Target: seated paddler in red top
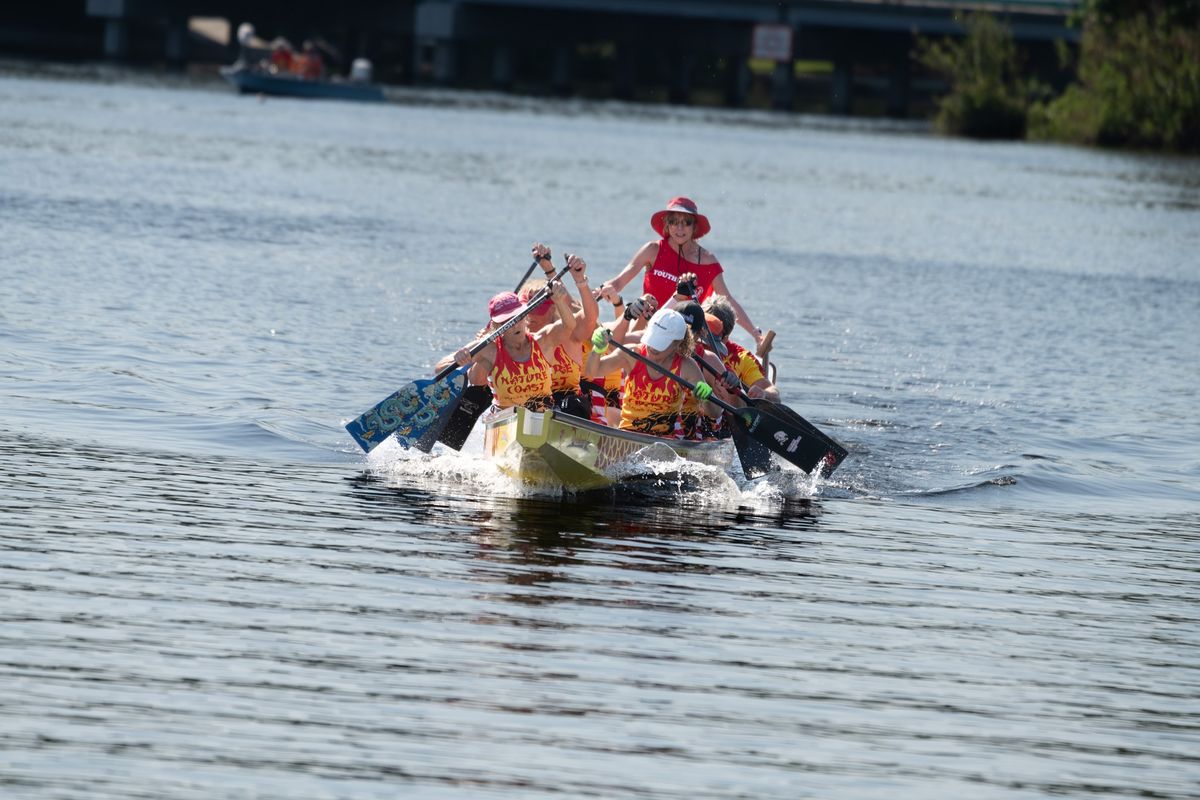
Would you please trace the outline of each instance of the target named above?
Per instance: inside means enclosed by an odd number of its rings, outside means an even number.
[[[585,376],[605,375],[617,369],[623,370],[622,401],[619,428],[663,436],[674,435],[686,390],[681,384],[624,351],[619,349],[604,355],[610,348],[610,331],[602,326],[596,329],[592,339],[593,349],[584,366]],[[706,413],[715,415],[718,409],[705,402],[712,393],[712,387],[701,378],[700,369],[690,357],[694,347],[693,335],[682,315],[673,309],[660,309],[651,318],[645,330],[641,344],[629,349],[695,385],[695,393]]]
[[[780,401],[779,389],[765,376],[762,364],[755,355],[737,343],[729,340],[733,329],[735,313],[727,298],[715,294],[703,306],[708,326],[718,344],[725,352],[720,354],[724,368],[728,369],[746,389],[746,395],[752,400],[763,399],[776,403]],[[733,398],[728,401],[737,406],[743,405],[739,398]]]
[[[603,284],[601,288],[611,286],[619,292],[644,269],[643,291],[652,294],[660,307],[667,306],[675,293],[681,277],[688,273],[695,273],[696,299],[702,302],[714,293],[726,296],[735,310],[738,323],[754,337],[756,346],[761,343],[763,331],[754,324],[727,287],[723,268],[713,253],[700,245],[698,241],[712,229],[708,218],[700,213],[695,201],[681,196],[670,199],[665,208],[654,213],[650,220],[651,227],[661,238],[644,244],[619,274]]]

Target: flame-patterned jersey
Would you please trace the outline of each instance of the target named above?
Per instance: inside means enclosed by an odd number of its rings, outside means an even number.
[[[650,376],[651,368],[639,360],[629,373],[624,383],[619,428],[664,436],[673,434],[675,422],[682,405],[684,388],[672,379],[655,371],[657,378]],[[683,359],[676,354],[669,367],[671,372],[678,374]],[[637,345],[636,351],[641,355],[646,356],[646,345]]]
[[[725,342],[728,353],[723,361],[726,367],[736,374],[743,384],[750,387],[765,377],[760,363],[755,355],[742,346],[732,342]]]
[[[753,353],[740,345],[730,341],[726,341],[727,354],[722,363],[728,369],[734,373],[747,388],[752,386],[764,377],[761,364]],[[698,413],[698,401],[689,390],[685,395],[685,401],[682,408],[682,413],[686,415]],[[705,348],[699,344],[697,348],[699,353],[703,353]]]
[[[551,395],[551,367],[533,336],[527,335],[531,345],[530,357],[525,361],[516,361],[504,347],[503,336],[496,339],[497,356],[489,379],[494,395],[493,405],[502,409],[541,400]]]
[[[582,351],[582,346],[573,343],[566,346],[561,345],[555,348],[550,366],[552,371],[552,391],[557,393],[563,391],[578,392],[580,387],[581,369],[581,362],[571,356],[568,347]]]

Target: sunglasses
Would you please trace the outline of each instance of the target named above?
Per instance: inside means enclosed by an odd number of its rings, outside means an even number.
[[[690,217],[670,217],[665,220],[665,225],[668,226],[682,225],[688,227],[692,227],[694,224],[694,218]]]

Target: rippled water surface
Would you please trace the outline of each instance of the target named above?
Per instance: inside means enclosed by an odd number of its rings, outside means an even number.
[[[0,791],[14,798],[828,798],[1196,797],[1200,779],[1200,245],[1200,162],[1025,144],[980,144],[802,118],[432,95],[379,106],[241,98],[204,83],[9,77],[0,83]],[[596,282],[614,274],[649,236],[648,214],[676,193],[692,195],[714,222],[709,239],[743,305],[779,335],[774,355],[785,400],[852,450],[828,482],[791,470],[749,483],[736,471],[647,464],[617,492],[575,498],[516,485],[467,448],[420,457],[386,445],[364,459],[340,426],[472,337],[488,297],[518,281],[534,239],[586,257]]]

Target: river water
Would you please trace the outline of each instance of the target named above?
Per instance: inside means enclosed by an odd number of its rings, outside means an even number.
[[[241,98],[211,83],[8,74],[0,86],[0,795],[17,798],[885,798],[1198,797],[1200,770],[1200,161],[1040,145],[951,141],[911,128],[793,117],[416,93],[380,106]],[[584,255],[598,284],[651,237],[648,215],[675,194],[692,195],[714,224],[706,243],[723,261],[735,293],[759,323],[780,333],[773,356],[786,402],[849,447],[851,456],[828,482],[790,470],[750,484],[734,470],[671,470],[602,496],[566,497],[516,486],[472,452],[412,455],[387,445],[365,459],[340,426],[471,338],[488,297],[521,277],[532,240]]]

